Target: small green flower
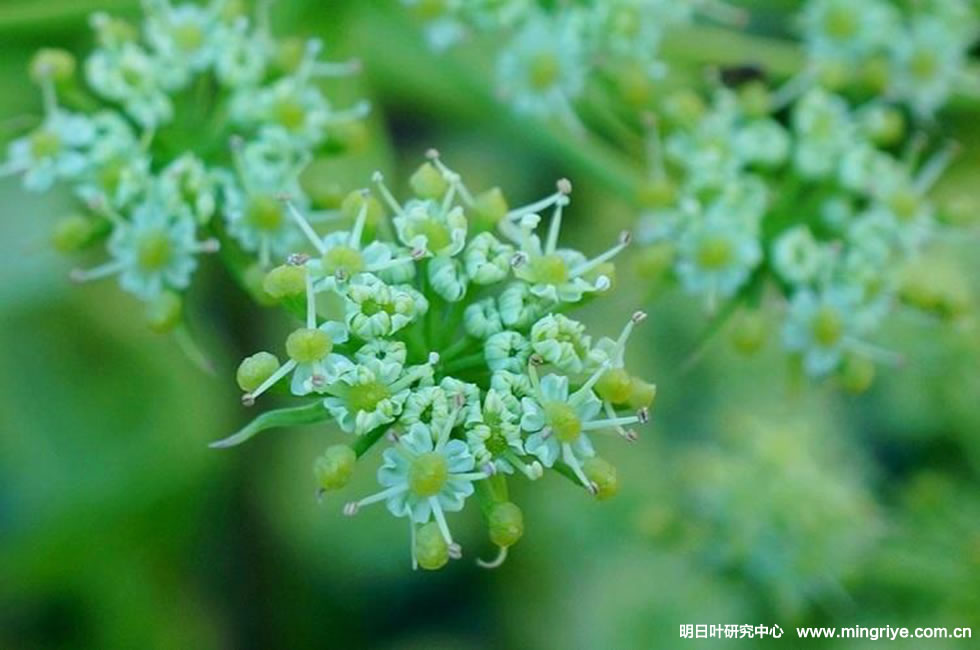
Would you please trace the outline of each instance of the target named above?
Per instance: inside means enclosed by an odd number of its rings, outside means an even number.
[[[392,335],[410,324],[428,311],[428,302],[421,293],[406,285],[389,286],[375,276],[364,272],[351,281],[344,292],[346,321],[351,331],[360,338],[366,340]]]
[[[560,370],[574,374],[582,371],[585,359],[589,352],[592,340],[585,332],[585,325],[559,314],[549,314],[535,323],[530,330],[531,349],[546,362],[554,365]]]

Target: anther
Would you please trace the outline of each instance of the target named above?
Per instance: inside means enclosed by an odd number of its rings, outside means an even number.
[[[249,407],[253,406],[255,402],[255,396],[251,393],[246,393],[241,396],[241,402],[243,406]]]
[[[437,149],[433,148],[429,148],[425,153],[425,157],[430,160],[434,160],[438,159],[440,154]]]
[[[557,189],[561,194],[566,195],[570,194],[572,191],[572,185],[570,181],[566,178],[561,178],[556,182]]]
[[[288,256],[286,261],[288,265],[295,266],[301,266],[305,265],[310,258],[308,254],[302,253],[293,253]]]
[[[544,360],[542,356],[538,353],[534,353],[530,355],[529,360],[530,363],[535,366],[540,366],[544,364]]]
[[[647,313],[643,311],[639,310],[632,314],[631,319],[634,324],[638,324],[644,321],[647,317]]]
[[[461,547],[458,543],[454,542],[448,545],[448,554],[451,559],[457,560],[462,557],[462,551]]]
[[[644,424],[649,422],[649,409],[645,407],[642,408],[637,411],[637,417],[639,422]]]
[[[359,509],[359,504],[356,502],[348,502],[343,508],[343,514],[349,517],[356,515]]]
[[[510,261],[510,265],[515,268],[519,267],[523,265],[528,262],[528,257],[526,253],[522,251],[516,253],[511,257]]]
[[[625,230],[620,233],[618,238],[619,244],[623,245],[627,245],[631,242],[632,236],[631,232]]]

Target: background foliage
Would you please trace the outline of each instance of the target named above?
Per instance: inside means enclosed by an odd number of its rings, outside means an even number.
[[[680,623],[743,623],[792,625],[939,625],[980,627],[980,338],[971,321],[950,328],[897,317],[886,336],[909,353],[905,368],[883,371],[869,394],[855,398],[795,379],[774,341],[753,359],[738,358],[721,339],[693,370],[682,367],[705,323],[697,305],[670,290],[655,297],[621,268],[615,307],[584,319],[609,331],[604,315],[645,307],[652,315],[633,342],[631,354],[661,386],[652,424],[635,446],[610,449],[624,486],[615,500],[599,505],[560,479],[521,495],[528,532],[502,569],[487,573],[466,560],[439,574],[412,573],[402,547],[403,528],[379,509],[345,521],[339,506],[349,495],[367,493],[374,478],[365,472],[342,494],[317,503],[309,461],[337,436],[316,426],[274,433],[228,452],[205,446],[245,422],[232,379],[238,358],[285,331],[280,318],[258,312],[212,260],[193,292],[190,321],[219,372],[205,376],[141,322],[135,302],[109,283],[74,287],[66,281],[68,265],[47,244],[51,222],[66,209],[67,198],[27,196],[9,179],[0,188],[0,648],[375,647],[649,647],[674,645]],[[280,28],[325,36],[330,54],[361,56],[366,74],[347,91],[373,100],[369,145],[336,161],[336,181],[344,190],[356,187],[378,166],[392,178],[404,178],[428,146],[436,146],[476,185],[498,184],[527,200],[565,174],[577,183],[566,232],[573,244],[610,239],[633,218],[600,147],[587,150],[571,136],[510,115],[495,104],[478,47],[438,58],[393,2],[279,2],[275,18]],[[85,15],[95,8],[135,12],[135,2],[6,0],[0,7],[0,110],[4,140],[19,129],[16,116],[38,111],[37,97],[28,88],[24,69],[33,49],[52,43],[79,50],[89,43]],[[752,60],[790,69],[794,50],[782,42],[791,1],[757,2],[752,36],[703,27],[668,38],[666,55],[693,79],[706,61]],[[941,192],[975,194],[980,146],[976,108],[959,103],[938,117],[965,147]],[[976,238],[943,249],[977,288]],[[465,549],[491,554],[477,521],[456,525]]]

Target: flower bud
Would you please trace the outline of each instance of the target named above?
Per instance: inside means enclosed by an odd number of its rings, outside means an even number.
[[[242,275],[241,281],[244,287],[256,302],[263,306],[271,306],[277,303],[277,299],[268,294],[264,288],[264,281],[266,276],[266,272],[260,264],[256,263],[249,266]]]
[[[368,229],[372,230],[376,228],[385,215],[384,209],[378,199],[372,195],[360,190],[354,190],[347,195],[343,200],[341,204],[341,211],[343,216],[351,222],[354,222],[363,206],[367,204],[366,222]]]
[[[505,548],[511,546],[521,539],[524,532],[523,513],[517,505],[511,502],[502,502],[492,505],[488,515],[488,528],[490,540],[498,546]]]
[[[875,367],[872,361],[865,356],[852,354],[844,359],[839,371],[839,380],[842,387],[851,393],[858,394],[865,392],[872,385],[875,374]]]
[[[742,311],[737,318],[731,333],[731,341],[737,351],[742,354],[747,356],[755,354],[765,343],[767,336],[767,322],[760,310]]]
[[[90,220],[81,215],[71,215],[61,219],[56,223],[52,236],[52,244],[57,251],[64,253],[77,251],[87,244],[94,232],[94,226]]]
[[[610,402],[614,404],[622,404],[627,402],[632,394],[633,386],[632,377],[622,368],[610,368],[601,376],[595,386],[596,392],[602,400]]]
[[[150,329],[158,333],[170,332],[180,324],[182,317],[182,299],[177,293],[170,291],[165,291],[145,305],[145,320]]]
[[[666,241],[662,241],[643,248],[638,252],[633,261],[636,274],[644,280],[656,280],[661,278],[666,271],[672,267],[676,253],[674,245]]]
[[[444,196],[449,187],[449,183],[438,169],[431,162],[425,162],[413,173],[409,180],[412,191],[419,197],[425,199],[439,199]]]
[[[325,491],[337,490],[346,486],[352,478],[357,458],[353,448],[343,444],[337,444],[327,448],[323,454],[314,461],[314,472],[318,487]]]
[[[631,392],[626,404],[630,407],[635,409],[648,408],[652,405],[656,396],[657,389],[655,384],[646,382],[637,377],[631,377]]]
[[[662,178],[651,179],[640,184],[637,190],[637,201],[642,208],[651,209],[658,209],[663,208],[673,203],[677,196],[677,189],[675,184],[667,177],[660,177]]]
[[[46,79],[50,79],[57,83],[65,82],[73,76],[76,68],[76,61],[74,56],[66,50],[49,48],[42,48],[36,53],[29,64],[29,72],[33,81],[39,83]]]
[[[509,210],[508,204],[500,188],[494,187],[474,197],[474,204],[469,210],[475,230],[488,230],[496,228],[497,224],[506,216]]]
[[[420,567],[427,570],[438,570],[447,564],[449,557],[448,545],[442,535],[436,522],[430,522],[423,525],[417,530],[415,540],[415,557]]]
[[[244,392],[248,393],[257,389],[279,369],[280,365],[276,356],[268,352],[262,351],[245,358],[239,366],[236,373],[236,380],[239,386]]]
[[[304,169],[299,178],[302,190],[312,201],[318,207],[324,209],[335,209],[340,207],[345,196],[344,190],[341,183],[336,180],[336,164],[333,158],[322,157],[314,160]]]
[[[605,500],[615,496],[619,488],[617,471],[615,467],[605,460],[599,457],[593,457],[585,460],[582,468],[587,478],[595,484],[597,488],[596,497],[599,500]]]
[[[306,291],[306,270],[303,266],[287,265],[277,266],[267,273],[263,281],[262,287],[267,294],[277,300],[285,297],[301,295]]]

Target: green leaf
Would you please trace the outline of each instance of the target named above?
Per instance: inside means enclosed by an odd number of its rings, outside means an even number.
[[[238,445],[248,440],[260,432],[270,428],[291,426],[314,423],[327,419],[330,415],[319,400],[303,406],[279,409],[266,412],[258,416],[242,429],[227,438],[211,443],[208,447],[215,448],[226,448]]]

